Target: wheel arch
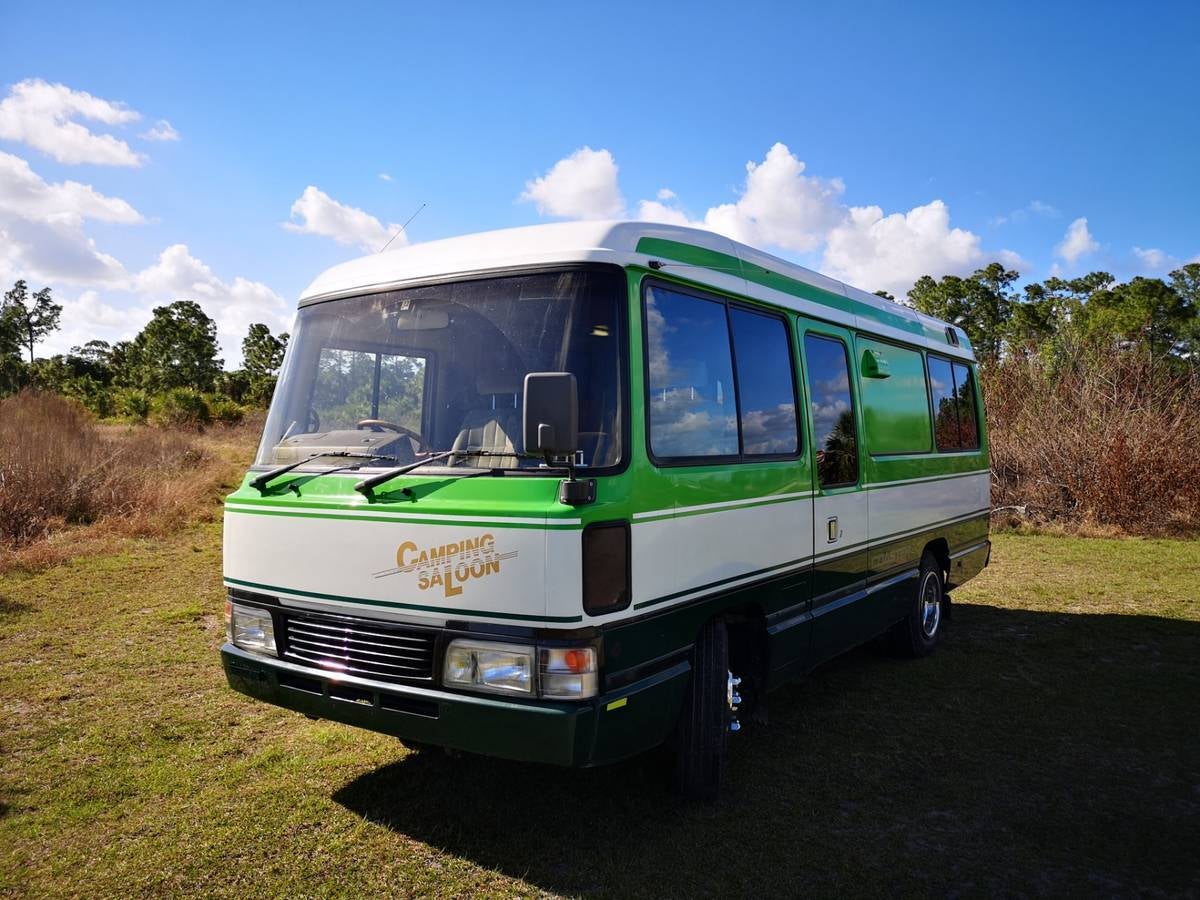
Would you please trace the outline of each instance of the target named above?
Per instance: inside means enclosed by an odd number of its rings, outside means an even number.
[[[945,538],[940,537],[928,542],[923,549],[922,554],[928,553],[932,554],[937,561],[942,571],[944,581],[950,570],[951,566],[949,544]]]
[[[770,647],[765,612],[760,604],[754,602],[731,605],[713,617],[725,621],[729,644],[730,670],[743,679],[745,703],[743,709],[748,713],[764,698],[770,669],[769,651]]]

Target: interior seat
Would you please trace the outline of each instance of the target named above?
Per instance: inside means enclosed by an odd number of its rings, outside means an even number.
[[[452,448],[456,453],[452,459],[457,464],[484,467],[514,467],[518,464],[521,424],[520,394],[522,386],[520,377],[505,372],[477,377],[476,386],[480,398],[476,406],[467,412]],[[495,453],[514,454],[501,456],[490,455]]]

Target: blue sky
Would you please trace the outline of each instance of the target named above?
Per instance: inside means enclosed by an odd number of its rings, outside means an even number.
[[[284,326],[298,293],[322,268],[360,253],[426,202],[406,237],[415,241],[558,218],[617,214],[702,223],[867,288],[902,291],[918,273],[965,272],[998,257],[1035,279],[1103,268],[1120,277],[1159,273],[1200,255],[1200,116],[1200,7],[1195,4],[730,4],[477,4],[414,6],[396,2],[374,5],[3,5],[0,20],[0,278],[51,285],[66,307],[63,333],[46,346],[49,353],[93,337],[128,338],[165,299],[194,295],[217,318],[230,362],[250,320]]]

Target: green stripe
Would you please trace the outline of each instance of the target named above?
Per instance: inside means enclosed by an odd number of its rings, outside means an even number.
[[[569,623],[582,621],[582,616],[531,616],[519,614],[449,608],[375,600],[315,592],[263,584],[226,577],[223,581],[228,584],[276,593],[288,594],[316,599],[361,604],[374,606],[454,615],[537,622],[556,622]]]
[[[638,518],[634,520],[634,524],[657,521],[674,518],[676,519],[709,514],[773,505],[780,503],[810,501],[814,498],[809,494],[806,496],[778,498],[769,498],[743,503],[735,503],[712,509],[688,510],[681,511],[665,510],[658,514],[650,516],[639,514]]]
[[[250,515],[279,516],[354,521],[425,524],[432,525],[480,527],[514,529],[559,530],[582,530],[583,524],[558,524],[549,519],[546,523],[520,523],[506,522],[502,519],[486,520],[465,518],[459,519],[432,519],[393,514],[367,515],[353,515],[325,514],[301,510],[279,509],[257,509],[226,501],[225,511]]]
[[[871,490],[897,488],[912,485],[926,484],[969,476],[989,473],[991,469],[977,469],[938,476],[925,476],[917,475],[910,479],[892,479],[886,482],[878,483],[867,483],[861,486],[863,490]]]

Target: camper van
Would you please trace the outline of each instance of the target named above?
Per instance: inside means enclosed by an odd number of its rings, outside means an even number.
[[[729,742],[772,688],[872,639],[914,658],[933,652],[950,622],[950,592],[982,570],[990,554],[988,445],[973,351],[962,329],[704,230],[640,222],[579,222],[495,231],[405,247],[335,266],[305,290],[254,465],[224,506],[224,572],[228,639],[220,653],[233,689],[287,709],[396,736],[406,743],[567,766],[605,765],[664,744],[674,749],[680,790],[700,799],[717,795]]]

